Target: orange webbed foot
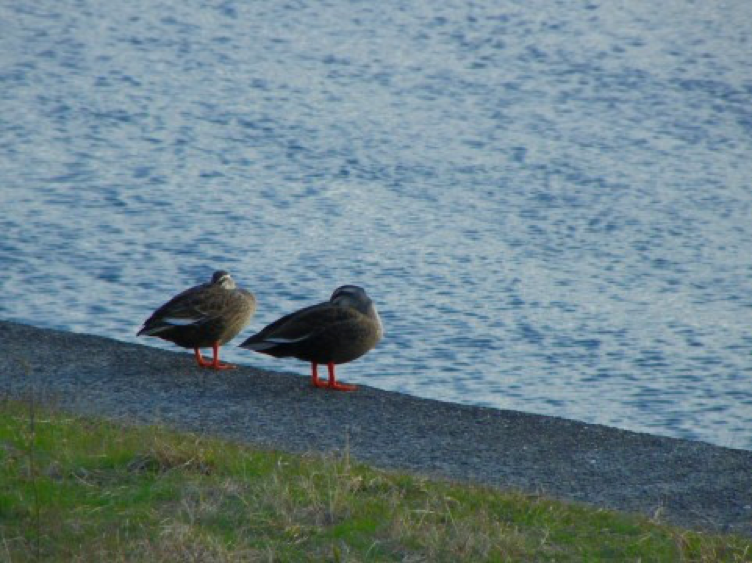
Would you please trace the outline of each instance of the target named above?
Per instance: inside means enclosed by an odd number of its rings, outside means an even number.
[[[331,390],[344,391],[355,391],[357,388],[357,386],[340,383],[336,381],[335,370],[335,363],[327,363],[329,376],[328,383],[327,387]]]
[[[311,366],[311,385],[316,388],[323,388],[327,387],[327,382],[320,380],[318,374],[317,368],[318,364],[312,361]]]
[[[212,362],[201,366],[209,369],[220,370],[226,370],[237,369],[236,365],[232,364],[217,362],[216,363]]]
[[[357,390],[357,386],[348,384],[345,384],[334,381],[335,382],[330,382],[327,386],[329,389],[339,391],[353,391]]]

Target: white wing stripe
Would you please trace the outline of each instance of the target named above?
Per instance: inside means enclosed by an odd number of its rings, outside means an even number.
[[[267,338],[261,341],[255,342],[249,344],[241,345],[244,348],[257,351],[261,351],[273,348],[278,345],[288,344],[302,341],[310,337],[312,333],[310,333],[298,338],[292,339],[278,338]]]
[[[266,342],[276,344],[286,344],[298,342],[302,341],[310,337],[310,333],[301,337],[293,339],[277,338],[267,338],[263,341]]]
[[[205,318],[179,318],[165,317],[160,321],[174,326],[185,326],[195,324],[201,322],[205,320]]]

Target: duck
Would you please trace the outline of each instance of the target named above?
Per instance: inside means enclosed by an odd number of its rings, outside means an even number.
[[[243,342],[240,347],[278,358],[291,357],[311,363],[312,385],[317,388],[325,388],[341,391],[355,391],[357,386],[340,383],[336,379],[335,366],[356,360],[374,348],[383,337],[383,326],[373,301],[362,287],[354,285],[343,285],[335,290],[328,301],[304,308],[280,318]],[[321,363],[328,367],[328,381],[322,381],[318,375],[318,367]]]
[[[210,281],[190,288],[175,296],[156,310],[143,324],[136,336],[151,336],[172,342],[180,347],[193,349],[196,362],[199,367],[217,370],[234,369],[236,365],[220,362],[219,357],[219,349],[237,335],[250,321],[256,310],[256,298],[251,292],[238,287],[231,274],[223,269],[214,272]],[[204,360],[200,348],[213,348],[213,360]]]

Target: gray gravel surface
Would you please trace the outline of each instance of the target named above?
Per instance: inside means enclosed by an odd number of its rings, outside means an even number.
[[[327,452],[348,447],[353,457],[376,466],[514,489],[654,516],[669,522],[702,529],[726,531],[752,536],[752,451],[724,448],[703,443],[644,434],[553,417],[440,402],[362,386],[356,393],[344,393],[310,388],[308,376],[266,371],[241,366],[238,370],[218,372],[196,368],[191,355],[120,342],[105,338],[37,328],[0,320],[0,392],[10,397],[28,397],[30,392],[69,410],[135,422],[158,423],[292,452]],[[300,367],[300,374],[307,374],[307,365],[280,361],[280,367]]]

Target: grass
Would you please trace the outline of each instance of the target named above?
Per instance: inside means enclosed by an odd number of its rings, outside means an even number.
[[[745,538],[698,533],[652,522],[648,519],[539,497],[380,471],[353,462],[346,456],[291,455],[256,449],[192,434],[181,434],[157,427],[132,427],[13,402],[0,402],[0,561],[216,562],[231,561],[558,561],[752,561],[752,541]]]

